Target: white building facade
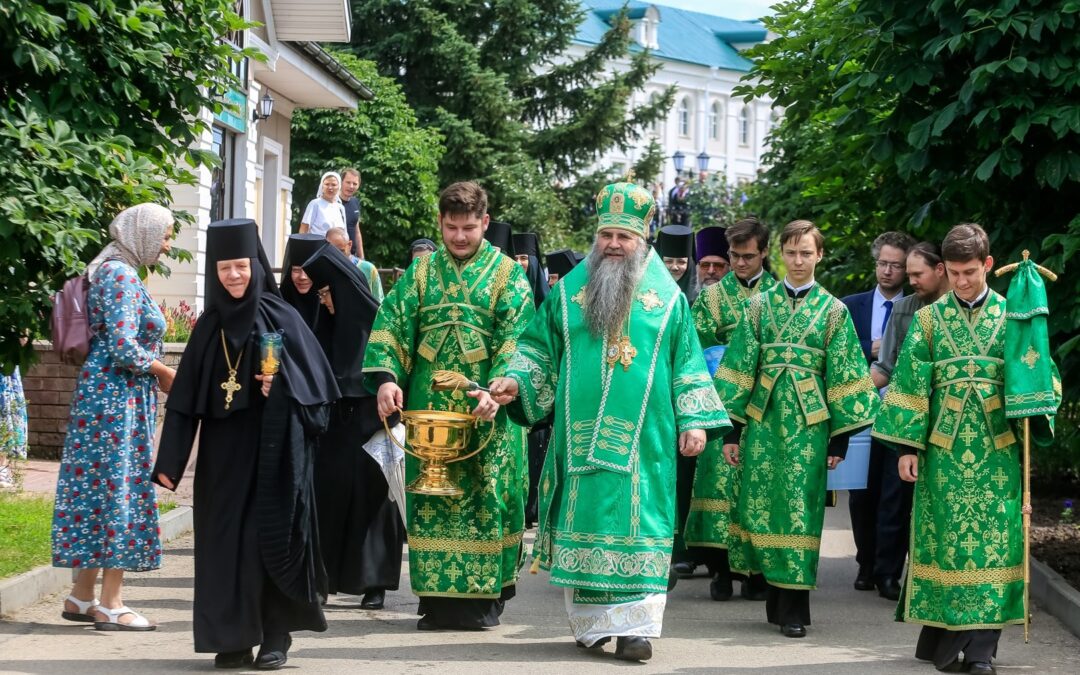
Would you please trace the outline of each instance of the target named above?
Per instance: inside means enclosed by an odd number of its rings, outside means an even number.
[[[351,12],[348,0],[237,0],[235,12],[262,25],[230,37],[237,46],[255,48],[266,57],[265,62],[246,60],[235,71],[245,88],[226,95],[240,110],[214,114],[208,110],[202,114],[210,127],[196,147],[217,154],[222,166],[212,170],[202,167],[194,171],[198,179],[194,185],[176,185],[172,190],[172,209],[193,214],[196,225],[182,228],[175,245],[192,253],[192,262],[168,261],[171,272],[169,279],[153,274],[147,283],[156,300],[175,307],[182,299],[192,305],[197,313],[203,311],[206,229],[209,222],[231,218],[252,218],[259,224],[263,245],[273,265],[280,266],[290,227],[291,208],[294,199],[306,201],[315,195],[293,195],[289,169],[290,127],[293,111],[304,108],[355,109],[361,99],[371,99],[372,93],[316,43],[349,42],[351,31]],[[273,100],[271,116],[258,120],[256,113],[262,114],[266,96]]]
[[[583,0],[586,17],[567,56],[580,59],[596,44],[624,3],[628,5],[636,51],[646,48],[661,66],[632,102],[635,107],[662,95],[669,87],[675,87],[675,98],[666,118],[650,127],[636,145],[625,152],[615,150],[597,159],[597,167],[612,167],[621,173],[636,163],[653,139],[657,140],[666,157],[659,180],[664,194],[674,185],[676,170],[671,158],[680,152],[684,159],[683,176],[699,177],[699,161],[708,175],[722,174],[731,185],[754,181],[763,168],[762,157],[768,148],[766,137],[781,115],[769,99],[757,99],[748,104],[731,94],[752,65],[739,52],[768,39],[767,30],[756,22],[738,21],[644,2],[611,0]],[[625,71],[629,64],[624,60],[611,63],[613,71]]]

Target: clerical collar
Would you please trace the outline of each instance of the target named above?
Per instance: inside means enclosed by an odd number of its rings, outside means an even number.
[[[989,286],[986,286],[979,296],[974,300],[969,302],[961,298],[953,291],[955,298],[962,307],[970,311],[977,309],[983,305],[990,291]]]
[[[740,278],[736,275],[736,278],[743,287],[748,288],[752,288],[762,276],[764,273],[764,269],[761,269],[755,276],[748,280],[744,280]]]
[[[784,286],[788,296],[794,299],[800,299],[806,296],[812,288],[816,282],[813,280],[802,286],[798,287],[794,287],[785,276],[784,282]]]

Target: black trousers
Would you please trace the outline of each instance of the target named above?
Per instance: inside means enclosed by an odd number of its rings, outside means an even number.
[[[964,652],[964,659],[966,663],[981,662],[990,663],[992,658],[996,656],[998,643],[1001,633],[1001,629],[985,629],[952,631],[937,627],[924,626],[921,631],[916,648],[915,657],[922,660],[932,661],[937,668],[943,668],[957,659],[960,653]]]
[[[801,624],[805,626],[811,624],[809,597],[810,591],[805,589],[791,589],[777,587],[769,584],[766,602],[767,621],[772,624],[780,625],[793,624]]]
[[[914,484],[901,481],[898,472],[898,454],[876,439],[871,439],[867,489],[850,491],[849,506],[853,536],[857,550],[856,560],[859,566],[860,576],[871,576],[876,582],[888,578],[897,579],[901,577],[909,543],[910,521]]]

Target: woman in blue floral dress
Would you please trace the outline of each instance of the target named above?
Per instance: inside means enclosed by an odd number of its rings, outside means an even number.
[[[11,461],[25,459],[27,452],[27,422],[26,403],[19,371],[16,367],[11,375],[0,375],[0,488],[9,488],[14,486],[14,478]]]
[[[109,226],[111,241],[87,268],[91,284],[88,299],[89,322],[95,331],[74,392],[57,487],[52,532],[53,566],[81,569],[63,609],[63,619],[94,623],[98,630],[153,630],[157,626],[123,604],[121,594],[124,572],[158,569],[161,555],[156,494],[151,481],[157,390],[169,391],[175,372],[159,360],[166,320],[138,276],[138,267],[153,264],[170,246],[174,221],[169,209],[155,204],[141,204],[122,211]],[[93,595],[99,569],[103,571],[100,602]]]

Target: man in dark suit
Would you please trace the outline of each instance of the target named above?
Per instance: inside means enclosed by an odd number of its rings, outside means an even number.
[[[872,590],[876,587],[884,598],[895,600],[900,596],[899,571],[902,567],[905,550],[903,542],[878,542],[878,528],[895,533],[894,521],[904,517],[899,506],[882,499],[883,485],[887,494],[892,482],[898,482],[896,453],[877,440],[872,440],[866,490],[850,490],[849,508],[859,568],[854,585],[857,590]],[[875,238],[870,251],[875,261],[877,286],[868,291],[848,296],[842,300],[848,308],[868,364],[877,360],[882,337],[888,324],[894,304],[903,297],[903,287],[906,280],[906,253],[915,243],[913,238],[902,232],[887,232]],[[899,567],[894,558],[899,554]]]
[[[359,223],[361,215],[361,208],[359,200],[356,195],[361,183],[360,173],[356,168],[348,167],[340,172],[342,182],[340,196],[346,216],[345,228],[351,242],[352,253],[361,259],[365,259],[362,238],[360,232]]]

